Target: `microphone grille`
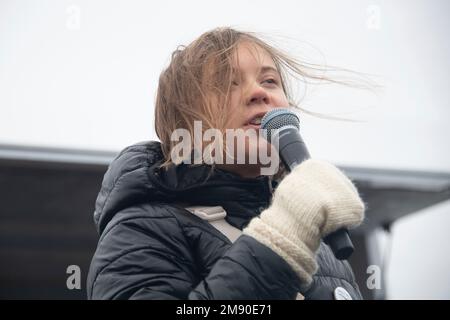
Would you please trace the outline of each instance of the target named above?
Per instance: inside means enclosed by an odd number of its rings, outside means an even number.
[[[293,112],[288,109],[282,108],[275,108],[265,114],[261,121],[261,128],[263,129],[263,133],[266,140],[270,142],[272,135],[272,130],[278,130],[284,127],[294,127],[298,129],[300,125],[298,116]]]

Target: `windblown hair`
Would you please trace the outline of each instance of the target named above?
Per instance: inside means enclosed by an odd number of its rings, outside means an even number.
[[[341,82],[324,76],[324,69],[319,66],[298,61],[275,47],[270,45],[253,33],[239,31],[226,27],[214,29],[203,34],[187,46],[179,46],[172,54],[170,64],[160,75],[155,107],[155,129],[160,140],[165,161],[161,166],[165,167],[172,163],[170,153],[176,142],[171,142],[171,136],[175,129],[185,128],[193,136],[195,120],[202,121],[203,131],[213,127],[222,130],[226,129],[228,116],[227,109],[230,102],[230,96],[233,80],[233,59],[239,44],[245,42],[259,47],[266,51],[272,59],[281,77],[281,85],[290,105],[310,114],[315,113],[300,108],[294,100],[293,93],[290,89],[289,76],[293,76],[304,81],[310,80],[315,81],[337,83]]]

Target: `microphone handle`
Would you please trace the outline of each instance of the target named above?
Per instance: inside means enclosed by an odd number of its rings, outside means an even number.
[[[279,153],[282,160],[287,169],[290,171],[302,162],[310,158],[310,156],[305,144],[296,128],[288,128],[279,132],[278,141],[278,145],[282,147],[278,149]],[[343,228],[331,233],[324,238],[324,242],[330,246],[336,258],[340,260],[345,260],[349,258],[354,251],[354,247],[349,235],[347,228]],[[298,152],[298,150],[302,150],[302,152]]]

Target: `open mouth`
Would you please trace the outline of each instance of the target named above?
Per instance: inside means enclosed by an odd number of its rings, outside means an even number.
[[[260,126],[261,125],[261,121],[262,117],[256,117],[252,119],[249,123],[249,124],[254,125]]]
[[[250,119],[251,120],[244,125],[246,127],[260,128],[262,117],[263,119],[264,114],[259,114],[257,115]]]

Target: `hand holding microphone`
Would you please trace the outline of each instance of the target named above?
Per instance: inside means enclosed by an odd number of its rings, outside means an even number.
[[[358,194],[357,190],[350,180],[337,168],[331,164],[324,161],[309,159],[309,154],[299,156],[302,142],[297,129],[289,118],[294,117],[298,120],[295,114],[286,109],[274,109],[264,116],[262,127],[272,118],[279,128],[283,126],[284,130],[279,131],[279,152],[284,163],[291,171],[280,183],[273,196],[271,205],[257,217],[251,220],[250,224],[244,229],[244,233],[254,238],[269,247],[288,262],[304,283],[308,285],[312,280],[312,275],[317,271],[317,263],[315,259],[315,252],[319,246],[321,238],[332,235],[335,231],[358,226],[364,218],[364,204]],[[296,134],[290,134],[288,130],[297,130]],[[272,139],[269,132],[268,140]]]

